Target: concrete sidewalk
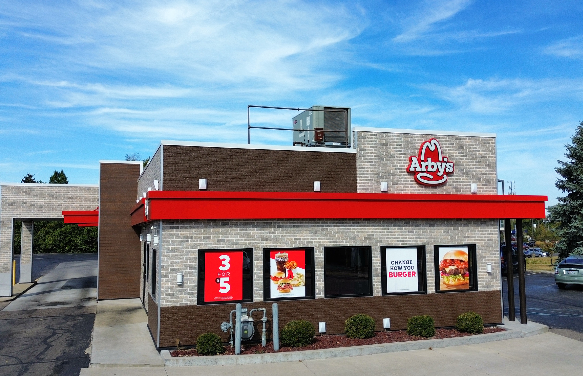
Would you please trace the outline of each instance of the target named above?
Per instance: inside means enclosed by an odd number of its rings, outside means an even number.
[[[134,367],[138,366],[163,367],[164,362],[154,345],[147,326],[147,316],[141,304],[140,299],[121,299],[119,300],[104,300],[97,303],[95,322],[92,339],[90,367],[106,367],[125,366]]]
[[[583,343],[548,332],[547,326],[531,322],[525,326],[515,322],[505,322],[508,331],[478,336],[354,347],[350,348],[237,356],[170,358],[167,353],[159,354],[155,349],[146,325],[146,316],[138,298],[128,300],[102,301],[98,303],[93,338],[90,368],[80,370],[82,376],[101,375],[158,375],[173,376],[198,374],[205,375],[244,374],[264,375],[287,374],[339,375],[384,375],[388,374],[411,375],[427,374],[450,376],[453,370],[474,375],[488,375],[507,374],[509,370],[517,374],[541,374],[571,372],[578,374],[583,367]]]

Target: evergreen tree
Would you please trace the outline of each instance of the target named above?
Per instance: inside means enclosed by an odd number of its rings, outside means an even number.
[[[55,170],[52,176],[50,177],[49,182],[51,184],[68,184],[68,180],[63,170],[62,170],[59,172]]]
[[[21,183],[44,183],[40,180],[37,181],[34,177],[34,174],[27,173],[23,178],[21,181]]]
[[[555,170],[561,177],[557,179],[556,186],[560,191],[565,192],[567,196],[558,198],[559,203],[549,209],[551,216],[551,220],[558,223],[558,234],[560,239],[556,246],[556,250],[563,259],[570,254],[583,254],[583,122],[581,122],[577,128],[571,144],[566,146],[566,151],[565,156],[568,161],[558,161],[559,165]]]

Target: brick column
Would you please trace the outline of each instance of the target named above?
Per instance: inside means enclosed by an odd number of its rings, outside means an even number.
[[[19,283],[28,283],[32,282],[32,270],[33,238],[33,221],[22,221],[21,238],[21,245],[20,268],[20,274]]]
[[[4,297],[8,297],[12,295],[12,261],[13,257],[12,246],[12,234],[13,228],[12,219],[2,218],[0,221],[0,290],[0,296]]]

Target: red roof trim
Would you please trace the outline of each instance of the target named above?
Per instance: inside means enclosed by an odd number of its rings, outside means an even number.
[[[132,225],[154,220],[253,219],[488,219],[511,218],[545,218],[545,196],[493,195],[414,194],[350,193],[252,192],[161,191],[149,191],[146,197],[132,211]],[[146,206],[148,214],[146,219]]]
[[[73,224],[77,224],[83,227],[94,226],[98,226],[99,216],[99,209],[88,211],[62,211],[62,215],[64,216],[64,223]]]

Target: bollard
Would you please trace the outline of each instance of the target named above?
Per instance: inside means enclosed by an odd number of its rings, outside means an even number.
[[[273,339],[274,351],[279,351],[279,331],[278,326],[279,328],[278,311],[278,305],[277,303],[273,303],[272,307],[273,323]]]
[[[241,322],[242,310],[242,306],[239,302],[236,305],[236,310],[235,331],[235,355],[239,355],[241,351],[241,343],[242,335]]]

